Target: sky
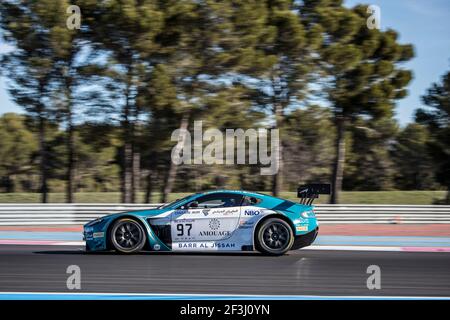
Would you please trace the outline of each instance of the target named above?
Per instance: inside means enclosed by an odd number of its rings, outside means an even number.
[[[400,34],[399,43],[413,43],[416,57],[402,66],[413,71],[414,77],[408,87],[409,95],[405,98],[397,102],[396,113],[396,118],[402,126],[413,121],[414,110],[422,106],[421,97],[433,82],[438,82],[446,71],[450,70],[450,0],[371,0],[367,1],[345,0],[345,5],[351,7],[359,3],[372,4],[380,7],[381,15],[381,30],[392,28]],[[7,79],[0,77],[0,114],[7,112],[23,112],[21,108],[13,102],[7,91]],[[0,42],[0,54],[13,49]]]

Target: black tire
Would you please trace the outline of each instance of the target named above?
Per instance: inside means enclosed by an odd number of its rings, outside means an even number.
[[[115,250],[121,253],[131,254],[132,253],[136,253],[142,250],[146,242],[146,235],[144,230],[140,223],[133,219],[129,218],[123,218],[116,221],[113,225],[111,229],[110,235],[110,242]]]
[[[256,249],[264,254],[271,255],[282,255],[291,249],[294,242],[294,236],[293,231],[290,225],[285,221],[281,219],[277,218],[269,218],[261,223],[258,227],[256,231],[255,240]]]

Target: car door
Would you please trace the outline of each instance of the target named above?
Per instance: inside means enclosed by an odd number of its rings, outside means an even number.
[[[240,216],[240,207],[243,197],[240,193],[231,193],[221,192],[207,194],[196,198],[176,210],[172,216],[172,238],[173,242],[190,242],[213,241],[219,241],[229,238],[238,225]]]

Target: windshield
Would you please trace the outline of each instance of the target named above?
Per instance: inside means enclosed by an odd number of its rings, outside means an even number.
[[[175,206],[180,203],[181,203],[187,199],[195,195],[194,193],[194,195],[190,195],[176,200],[162,205],[158,207],[158,209],[162,209],[170,207]]]

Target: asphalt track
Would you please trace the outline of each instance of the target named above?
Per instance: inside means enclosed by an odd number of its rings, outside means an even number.
[[[200,254],[146,253],[125,256],[108,253],[85,254],[82,247],[12,245],[0,245],[0,292],[74,292],[67,289],[66,284],[68,276],[66,270],[69,265],[78,265],[81,270],[81,292],[127,293],[228,294],[271,295],[366,296],[450,296],[450,253],[335,251],[298,250],[281,257],[269,257],[251,253],[243,254],[210,253]],[[365,284],[369,276],[366,272],[369,265],[378,265],[381,269],[381,290],[369,290]]]

